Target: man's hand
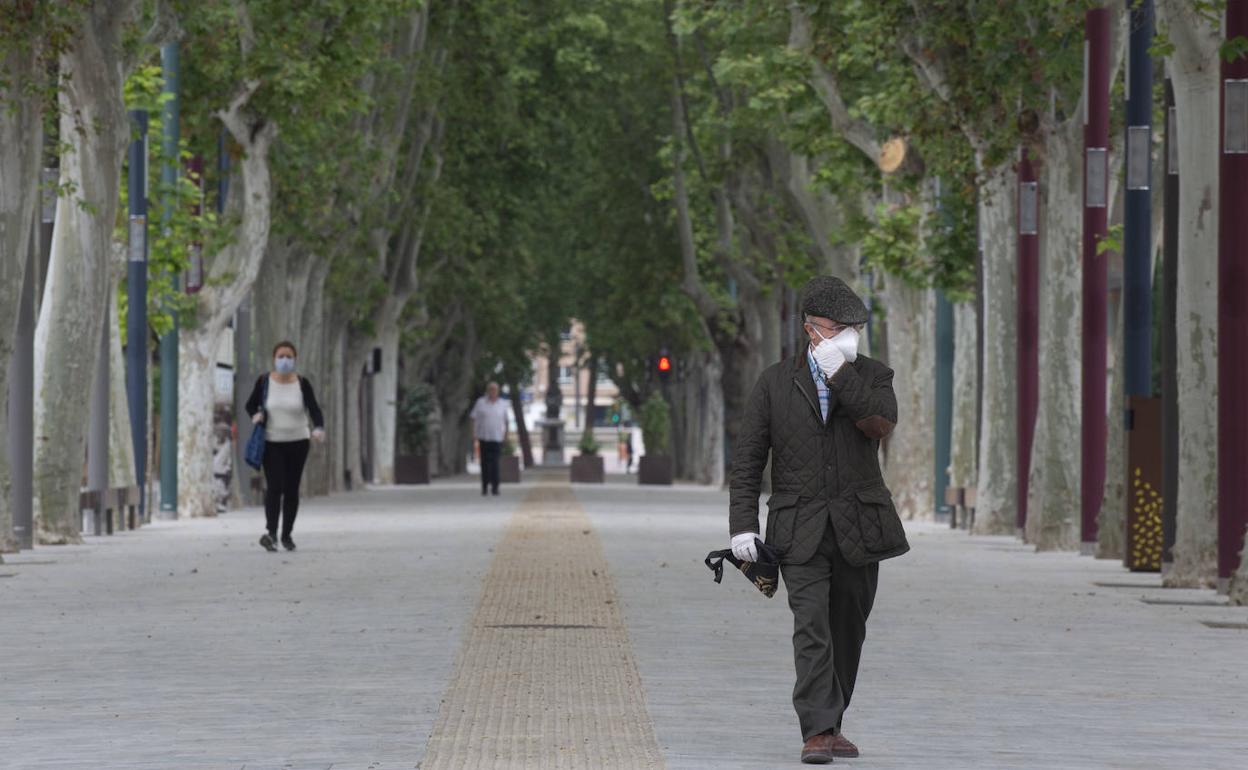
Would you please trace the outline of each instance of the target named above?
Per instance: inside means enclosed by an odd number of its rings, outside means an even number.
[[[743,532],[733,536],[731,540],[731,549],[734,555],[739,559],[743,561],[754,562],[758,560],[758,551],[756,543],[756,539],[761,539],[759,533],[753,532]]]
[[[258,410],[252,417],[252,421],[254,425],[258,425],[264,422],[264,414],[263,410]]]
[[[814,351],[815,360],[824,378],[831,378],[846,362],[846,358],[842,350],[832,340],[827,340],[819,345]]]

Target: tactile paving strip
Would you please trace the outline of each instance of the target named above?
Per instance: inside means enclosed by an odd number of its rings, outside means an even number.
[[[586,514],[567,487],[541,485],[532,491],[516,512],[498,548],[484,583],[483,593],[428,744],[421,768],[532,768],[536,770],[602,768],[663,768],[663,764],[616,594],[602,549]]]

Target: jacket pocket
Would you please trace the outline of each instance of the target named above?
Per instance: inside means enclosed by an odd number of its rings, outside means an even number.
[[[781,494],[772,494],[767,503],[768,509],[765,542],[787,552],[791,548],[793,539],[799,499],[797,495]]]
[[[855,494],[858,501],[858,519],[864,549],[870,553],[885,553],[903,547],[906,543],[904,530],[890,494],[886,487],[880,485],[857,490]]]

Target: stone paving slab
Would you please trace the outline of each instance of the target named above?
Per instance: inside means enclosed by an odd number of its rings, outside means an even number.
[[[542,484],[530,493],[509,524],[482,589],[481,598],[450,683],[422,765],[429,770],[510,767],[556,770],[581,770],[585,768],[651,769],[662,764],[611,575],[594,531],[567,485]]]
[[[165,523],[71,547],[37,549],[8,559],[0,585],[0,768],[307,769],[385,770],[420,766],[439,714],[506,525],[533,484],[505,487],[501,499],[482,499],[473,480],[371,491],[308,502],[296,532],[298,553],[267,554],[256,545],[262,515],[254,509],[211,520]],[[1248,631],[1204,626],[1248,622],[1248,608],[1145,603],[1143,597],[1213,599],[1213,592],[1165,591],[1114,564],[1066,554],[1035,554],[1010,538],[974,538],[930,525],[909,526],[914,551],[883,566],[855,701],[844,726],[864,757],[836,765],[869,768],[1175,768],[1243,770],[1248,752],[1248,699],[1245,695]],[[793,679],[789,614],[782,591],[769,601],[731,570],[717,586],[701,559],[726,543],[726,494],[694,487],[644,488],[629,481],[573,487],[608,567],[658,747],[667,768],[796,768],[800,737],[788,698]],[[526,767],[522,761],[499,758],[480,767]],[[1137,582],[1139,587],[1095,586],[1096,582]]]
[[[109,538],[90,538],[85,546],[40,549],[17,555],[4,569],[19,576],[0,582],[0,768],[268,769],[415,767],[424,749],[459,643],[499,536],[522,494],[509,488],[501,498],[482,499],[471,484],[458,485],[373,491],[305,502],[295,532],[297,553],[268,553],[257,545],[264,514],[254,509],[207,520],[162,523]],[[24,566],[23,561],[50,561],[56,564]]]
[[[1211,599],[1214,592],[1113,589],[1092,584],[1133,578],[1117,564],[1068,554],[1037,554],[1011,538],[973,537],[933,525],[908,525],[913,552],[883,565],[855,697],[844,727],[864,752],[859,760],[837,760],[837,766],[872,768],[1191,768],[1195,770],[1242,770],[1248,766],[1248,632],[1205,627],[1203,620],[1248,621],[1248,608],[1147,605],[1141,595],[1175,595]],[[575,488],[604,544],[622,600],[650,709],[669,768],[747,768],[796,766],[801,740],[789,698],[793,680],[791,618],[783,591],[768,601],[731,569],[717,586],[702,561],[708,551],[727,546],[726,493],[689,489],[660,490],[608,485]]]

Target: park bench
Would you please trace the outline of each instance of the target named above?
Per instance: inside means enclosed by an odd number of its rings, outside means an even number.
[[[139,518],[139,509],[141,502],[141,489],[135,486],[113,488],[106,490],[84,490],[80,491],[79,508],[82,518],[82,533],[97,535],[106,534],[111,535],[120,530],[137,529],[142,523]]]

